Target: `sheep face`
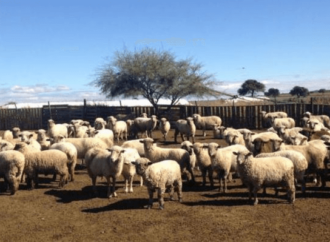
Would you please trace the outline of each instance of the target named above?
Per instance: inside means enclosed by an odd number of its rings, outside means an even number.
[[[152,138],[147,138],[139,141],[144,144],[145,151],[146,150],[150,150],[152,148],[154,141]]]
[[[181,143],[181,149],[187,150],[190,156],[191,155],[193,154],[193,150],[192,145],[189,141],[185,141]]]
[[[252,155],[252,153],[250,152],[246,153],[242,152],[233,152],[233,154],[237,156],[237,163],[238,165],[242,165],[248,158],[248,157]]]
[[[24,131],[22,132],[18,135],[20,138],[22,142],[24,142],[29,143],[31,138],[33,137],[33,134],[27,131]]]
[[[110,162],[115,163],[119,163],[121,160],[121,154],[125,152],[125,150],[119,146],[115,146],[110,149],[108,149],[111,153],[110,157],[108,158],[110,158]]]
[[[145,158],[139,158],[131,163],[135,165],[137,174],[141,176],[145,173],[148,167],[151,163],[151,161],[149,159]]]
[[[211,157],[215,157],[217,152],[217,149],[221,147],[216,143],[210,143],[208,146],[208,152],[210,156]]]
[[[198,142],[196,143],[194,143],[193,148],[194,151],[196,155],[198,155],[203,151],[201,150],[205,147],[209,147],[208,146],[207,144],[203,144]]]

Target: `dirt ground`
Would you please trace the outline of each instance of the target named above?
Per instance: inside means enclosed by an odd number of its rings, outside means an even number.
[[[88,176],[84,166],[78,165],[76,169],[76,181],[69,183],[62,189],[57,189],[58,181],[53,182],[50,176],[41,176],[39,189],[27,190],[25,184],[20,184],[20,189],[13,197],[6,193],[0,193],[0,241],[209,241],[330,241],[330,214],[328,210],[330,195],[330,183],[323,189],[313,187],[312,183],[307,184],[307,192],[304,196],[298,190],[294,205],[288,203],[285,198],[285,191],[281,191],[279,197],[275,197],[272,189],[268,188],[268,194],[264,196],[259,191],[259,204],[255,207],[248,202],[247,189],[241,186],[241,181],[236,179],[228,185],[228,194],[219,194],[218,189],[219,184],[217,180],[215,188],[210,188],[209,182],[205,188],[201,187],[201,176],[197,170],[196,174],[197,185],[191,186],[185,182],[183,189],[183,202],[165,200],[165,210],[159,210],[155,193],[154,207],[149,210],[142,208],[148,203],[147,187],[139,187],[138,177],[135,179],[134,192],[126,195],[123,189],[123,181],[121,177],[117,186],[118,198],[106,198],[105,180],[98,179],[99,196],[95,198],[91,185],[91,180]],[[197,130],[196,142],[217,142],[224,145],[223,140],[213,140],[211,130],[205,139]],[[180,145],[169,142],[165,144],[159,139],[158,145],[165,147],[177,147]],[[156,131],[155,137],[160,139],[160,131]],[[168,139],[173,141],[173,133],[171,132]]]

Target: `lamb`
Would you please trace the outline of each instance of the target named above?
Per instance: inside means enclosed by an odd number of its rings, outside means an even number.
[[[194,174],[193,173],[190,164],[190,158],[189,153],[185,150],[178,148],[161,148],[154,145],[153,144],[154,140],[151,138],[146,138],[142,140],[139,141],[144,144],[144,146],[145,156],[154,163],[157,162],[164,160],[174,160],[178,162],[180,166],[183,173],[186,173],[186,169],[191,175],[191,182],[195,182]]]
[[[202,173],[202,186],[205,186],[206,182],[206,174],[208,174],[209,181],[212,188],[214,186],[213,177],[213,170],[211,162],[211,159],[208,153],[208,150],[204,148],[205,144],[198,142],[197,142],[192,145],[191,146],[196,156],[197,162],[197,164],[199,168]]]
[[[124,157],[122,154],[126,151],[119,146],[114,146],[110,149],[106,149],[94,148],[88,151],[85,158],[88,174],[92,180],[93,189],[96,194],[96,180],[98,176],[102,176],[106,177],[108,189],[107,196],[109,198],[113,197],[117,197],[117,194],[115,190],[116,181],[118,177],[122,174],[124,163]],[[112,187],[110,187],[110,178],[112,178]]]
[[[305,145],[288,145],[284,144],[282,140],[271,140],[272,144],[272,151],[287,150],[293,150],[299,152],[304,155],[308,163],[308,169],[312,172],[316,172],[317,176],[317,187],[322,181],[322,187],[326,187],[326,175],[325,162],[328,157],[328,151],[326,146],[322,140],[316,140],[310,141]]]
[[[307,127],[309,127],[310,128],[312,132],[323,131],[328,131],[329,129],[324,126],[323,123],[319,122],[321,121],[315,120],[309,120],[307,123]]]
[[[74,125],[73,123],[73,131],[74,129],[73,136],[75,138],[85,138],[89,137],[88,132],[88,131],[91,127],[90,126],[80,125],[79,123],[75,123]]]
[[[52,144],[49,148],[50,150],[54,149],[59,150],[63,152],[67,155],[67,164],[70,176],[70,179],[73,183],[74,179],[74,175],[75,169],[77,162],[77,151],[76,147],[72,144],[67,142],[62,142],[60,143],[56,143]]]
[[[182,142],[180,146],[182,147],[180,148],[185,150],[189,153],[190,159],[190,166],[193,171],[196,166],[196,156],[193,148],[193,144],[189,141],[186,141]]]
[[[144,139],[136,139],[134,140],[130,140],[126,141],[122,144],[122,148],[132,148],[136,149],[141,157],[145,157],[144,145],[140,141]]]
[[[68,135],[68,130],[66,125],[60,124],[55,124],[54,120],[50,119],[48,121],[48,127],[47,134],[50,138],[54,138],[56,136],[60,136],[67,137]]]
[[[218,174],[220,183],[219,192],[227,193],[227,179],[230,174],[230,172],[235,172],[237,171],[237,167],[236,158],[233,154],[234,150],[235,152],[247,150],[246,146],[240,145],[234,145],[223,148],[222,148],[216,143],[212,142],[208,144],[206,144],[202,147],[207,148],[208,148],[208,153],[211,159],[211,160],[213,171],[216,171]]]
[[[215,124],[213,128],[213,138],[215,139],[219,139],[223,138],[221,135],[221,133],[220,126],[216,124]]]
[[[304,136],[298,132],[304,131],[302,130],[304,129],[300,127],[288,128],[284,126],[277,126],[276,129],[278,136],[287,144],[293,144],[293,139],[293,137],[295,141],[294,142],[297,143],[302,140]]]
[[[156,163],[152,163],[146,158],[138,158],[134,163],[136,166],[137,173],[143,177],[144,183],[148,188],[149,200],[148,205],[145,207],[149,209],[153,207],[153,195],[155,190],[157,190],[158,194],[159,209],[164,209],[164,195],[166,188],[170,188],[170,200],[173,200],[174,187],[176,188],[179,202],[182,203],[182,182],[180,168],[179,164],[173,160],[164,160]]]
[[[37,141],[40,145],[41,146],[41,150],[45,150],[49,149],[50,145],[50,141],[48,139],[46,132],[46,130],[42,129],[40,129],[34,133],[38,134],[37,135]]]
[[[267,124],[271,126],[272,126],[272,120],[275,118],[286,118],[288,116],[287,113],[279,111],[275,112],[268,112],[268,113],[265,111],[261,111],[262,117],[263,119],[266,123]]]
[[[284,157],[289,159],[293,162],[294,168],[294,176],[297,181],[301,182],[301,190],[304,194],[305,190],[305,181],[304,176],[305,172],[308,167],[308,163],[304,155],[299,152],[292,150],[282,150],[284,151],[279,151],[271,153],[263,153],[256,156],[256,158],[265,157],[270,157],[279,156]]]
[[[19,127],[14,127],[13,129],[12,127],[12,132],[14,140],[15,139],[20,137],[18,136],[20,132],[21,131]]]
[[[294,171],[294,166],[291,160],[287,158],[283,157],[276,157],[254,158],[251,153],[247,149],[244,151],[234,152],[232,153],[238,157],[236,157],[237,163],[237,168],[239,172],[242,182],[248,187],[249,193],[249,200],[251,200],[251,196],[252,190],[254,193],[254,205],[257,205],[258,203],[257,193],[260,188],[264,186],[275,186],[281,183],[285,183],[288,191],[288,201],[292,204],[295,200]]]
[[[109,148],[107,144],[102,140],[98,138],[65,138],[62,136],[56,136],[51,142],[51,143],[55,143],[68,142],[72,144],[76,147],[77,151],[77,158],[82,159],[84,159],[87,151],[92,148],[96,148],[96,147],[104,149]]]
[[[309,112],[305,112],[304,115],[306,117],[310,120],[317,120],[325,126],[325,127],[330,129],[330,120],[329,116],[325,115],[313,115]]]
[[[175,122],[175,127],[174,142],[177,143],[177,135],[180,133],[182,141],[184,141],[185,140],[183,136],[184,135],[186,136],[188,141],[189,141],[191,135],[193,144],[195,141],[195,137],[196,127],[194,123],[193,118],[189,117],[186,120],[180,119]]]
[[[263,133],[256,134],[252,136],[252,142],[254,146],[254,148],[253,152],[255,156],[260,153],[267,153],[271,152],[271,139],[276,140],[281,140],[278,135],[272,132],[261,132]]]
[[[22,176],[25,164],[25,158],[23,154],[17,151],[11,150],[6,150],[8,151],[4,151],[0,152],[0,177],[4,177],[6,183],[8,183],[11,191],[11,195],[14,195],[18,189],[19,188],[19,184]]]
[[[134,164],[132,164],[132,161],[136,161],[140,156],[135,148],[124,148],[125,152],[122,154],[124,157],[124,163],[122,173],[123,176],[125,181],[125,193],[130,192],[130,193],[133,192],[133,183],[134,177],[136,173],[136,168]],[[140,186],[144,185],[143,184],[143,180],[141,176],[140,182]]]
[[[196,126],[198,129],[202,129],[203,135],[205,138],[206,134],[206,129],[213,129],[215,124],[221,126],[222,122],[221,118],[217,116],[202,116],[196,113],[192,115]]]
[[[157,124],[157,116],[153,115],[149,118],[147,118],[139,117],[135,118],[133,123],[130,127],[130,131],[134,133],[134,137],[136,137],[139,132],[141,133],[145,133],[147,137],[153,138],[152,137],[152,131],[156,128]]]
[[[8,141],[4,140],[0,140],[0,151],[2,151],[13,150],[15,146],[15,145]]]
[[[67,157],[65,153],[61,151],[55,150],[33,151],[25,142],[21,142],[16,144],[14,150],[20,151],[25,157],[25,163],[24,172],[26,175],[27,183],[28,187],[32,189],[38,185],[38,173],[53,174],[55,173],[60,175],[59,187],[63,187],[67,180],[68,176]]]
[[[164,141],[166,141],[166,138],[168,134],[171,127],[169,120],[168,122],[166,118],[161,118],[160,120],[160,124],[159,126],[160,130],[163,135]]]
[[[272,127],[276,130],[277,127],[295,128],[293,127],[295,127],[295,123],[294,119],[287,117],[288,118],[283,118],[273,117],[272,120]]]
[[[12,131],[8,130],[5,130],[7,131],[4,131],[3,135],[2,140],[5,140],[9,142],[14,145],[21,140],[20,139],[20,137],[19,139],[18,134],[14,134],[16,135],[16,138],[14,138],[14,135]]]
[[[115,117],[111,116],[106,120],[109,122],[107,122],[109,129],[113,130],[114,136],[117,140],[117,142],[119,142],[119,138],[127,140],[127,123],[124,121],[117,121],[117,119]]]

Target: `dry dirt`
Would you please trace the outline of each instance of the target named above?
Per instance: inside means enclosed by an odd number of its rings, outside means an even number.
[[[125,194],[123,190],[123,179],[120,178],[117,188],[118,198],[106,198],[105,180],[98,179],[99,196],[95,197],[92,192],[91,181],[84,166],[78,165],[76,171],[76,181],[68,184],[62,189],[57,188],[58,183],[51,180],[51,176],[46,177],[41,176],[39,189],[27,190],[25,184],[21,184],[19,191],[13,197],[6,193],[0,193],[0,241],[330,241],[330,234],[329,227],[330,218],[328,210],[330,194],[329,186],[323,189],[313,187],[313,183],[308,183],[307,194],[303,196],[299,190],[296,194],[296,202],[292,205],[285,200],[285,192],[281,191],[279,197],[275,197],[272,189],[268,189],[268,195],[263,196],[259,191],[259,205],[254,206],[249,203],[246,188],[242,187],[239,178],[230,183],[228,194],[219,194],[217,181],[215,188],[210,188],[208,183],[205,188],[201,187],[201,175],[196,170],[197,185],[192,186],[184,182],[183,202],[165,200],[165,210],[159,210],[156,197],[153,209],[147,210],[142,207],[148,203],[148,197],[146,187],[139,187],[137,178],[134,185],[134,193]],[[216,142],[224,144],[222,140],[213,140],[210,131],[205,139],[200,134],[199,130],[196,141],[207,142]],[[159,141],[159,146],[174,147],[179,145]],[[173,141],[173,133],[169,133],[169,139]],[[160,137],[159,131],[156,131],[156,137]]]

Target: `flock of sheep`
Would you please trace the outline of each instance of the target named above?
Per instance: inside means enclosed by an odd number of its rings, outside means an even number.
[[[148,187],[149,201],[147,208],[152,208],[154,191],[158,193],[159,208],[164,209],[164,193],[169,191],[171,200],[176,190],[179,202],[182,202],[182,178],[186,179],[193,184],[195,183],[194,173],[197,168],[202,175],[202,186],[206,186],[208,177],[210,186],[214,187],[213,174],[216,173],[220,183],[218,192],[227,192],[227,181],[232,179],[232,173],[236,174],[248,189],[250,201],[254,194],[254,205],[258,204],[257,192],[262,188],[274,187],[277,195],[277,186],[285,187],[287,191],[287,198],[290,203],[295,202],[295,192],[299,182],[303,194],[305,190],[306,176],[313,176],[317,185],[326,186],[327,164],[329,157],[330,121],[328,116],[324,115],[315,116],[308,112],[304,114],[301,127],[296,127],[295,121],[284,112],[276,112],[270,113],[262,112],[263,120],[271,126],[266,132],[256,133],[247,129],[236,129],[222,126],[221,118],[217,116],[202,116],[198,114],[171,123],[163,117],[159,121],[155,115],[148,117],[144,114],[132,120],[119,120],[111,115],[108,119],[96,118],[93,128],[86,120],[73,120],[68,124],[57,124],[52,120],[48,120],[48,130],[41,129],[35,132],[21,131],[18,127],[5,131],[0,141],[0,176],[4,178],[7,189],[13,194],[17,191],[21,182],[26,182],[28,189],[38,186],[38,174],[52,174],[55,180],[59,174],[59,187],[63,187],[68,181],[74,181],[75,168],[78,158],[82,160],[92,181],[93,189],[96,194],[96,177],[104,177],[107,182],[109,198],[117,196],[115,187],[117,179],[122,175],[125,180],[125,192],[133,192],[133,179],[136,174],[140,176],[140,185],[144,184]],[[160,148],[152,138],[153,131],[159,127],[165,142],[171,126],[175,129],[174,140],[177,144],[177,135],[180,134],[182,142],[179,148]],[[221,147],[217,142],[205,143],[195,142],[196,129],[201,130],[206,137],[205,129],[213,129],[214,140],[223,139],[227,142],[228,147]],[[117,145],[120,139],[125,140],[121,146]]]

